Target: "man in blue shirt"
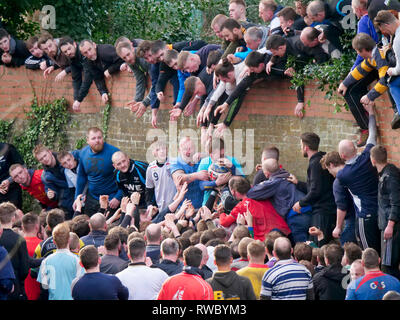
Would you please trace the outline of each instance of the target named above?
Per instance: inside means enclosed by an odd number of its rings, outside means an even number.
[[[224,141],[221,139],[213,139],[209,146],[209,152],[210,156],[202,159],[199,164],[198,171],[206,170],[209,171],[210,167],[214,164],[227,171],[226,173],[221,173],[217,174],[215,178],[210,175],[209,180],[199,182],[201,191],[204,191],[203,205],[206,205],[208,199],[212,191],[213,190],[218,189],[222,191],[227,192],[227,197],[230,193],[227,184],[232,175],[239,175],[244,176],[244,174],[241,166],[235,158],[229,156],[225,156],[224,147]]]
[[[373,248],[368,248],[363,252],[362,259],[362,264],[365,271],[365,275],[351,282],[347,289],[346,300],[382,300],[383,296],[389,291],[395,291],[400,293],[400,281],[394,277],[381,272],[379,268],[380,260],[378,253]]]
[[[376,122],[373,107],[370,105],[364,107],[369,112],[369,135],[365,149],[360,155],[357,155],[357,150],[353,142],[349,140],[342,140],[339,144],[339,152],[340,156],[345,162],[343,168],[337,172],[336,179],[338,179],[341,185],[349,190],[353,197],[356,211],[356,233],[360,246],[364,249],[371,247],[380,252],[380,233],[377,220],[378,212],[378,175],[377,170],[373,166],[370,159],[370,150],[376,143]],[[331,167],[335,165],[330,164]]]
[[[114,169],[112,161],[112,155],[120,149],[104,142],[103,133],[99,128],[94,127],[87,130],[87,141],[88,145],[81,150],[79,155],[80,163],[77,176],[77,185],[75,195],[75,199],[79,195],[83,193],[86,183],[88,183],[88,189],[86,195],[85,206],[84,213],[90,216],[97,212],[100,206],[98,198],[102,195],[108,195],[110,200],[109,207],[112,211],[118,208],[122,197],[122,191],[118,187],[114,179]],[[74,207],[75,210],[75,202]]]
[[[174,182],[178,190],[184,182],[188,182],[188,190],[184,198],[191,200],[193,206],[197,209],[202,206],[203,197],[203,193],[200,188],[199,181],[204,181],[208,180],[208,171],[204,170],[198,172],[198,165],[199,167],[198,159],[195,159],[195,147],[194,143],[189,136],[188,136],[181,139],[179,145],[179,154],[178,158],[171,162],[171,171]]]
[[[347,242],[357,242],[355,232],[355,215],[354,202],[349,190],[341,185],[338,179],[335,179],[332,187],[336,205],[337,206],[336,215],[336,226],[332,233],[334,238],[340,238],[341,245]],[[333,151],[326,154],[321,160],[321,165],[323,169],[327,169],[332,176],[336,177],[338,171],[342,169],[346,164],[337,151]]]
[[[80,263],[85,269],[86,273],[81,277],[74,280],[71,286],[72,296],[74,300],[127,300],[129,296],[128,288],[126,288],[116,276],[102,273],[101,274],[99,265],[101,261],[97,249],[93,245],[89,245],[80,250]]]

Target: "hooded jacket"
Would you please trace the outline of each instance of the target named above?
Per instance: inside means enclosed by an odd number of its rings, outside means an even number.
[[[257,300],[251,283],[249,279],[245,277],[239,275],[234,271],[230,271],[228,272],[215,272],[212,278],[206,280],[211,286],[214,292],[214,300]]]
[[[10,48],[8,53],[10,54],[12,58],[10,63],[6,64],[0,59],[0,65],[4,64],[7,68],[8,67],[18,67],[22,66],[27,58],[31,55],[25,44],[22,40],[15,39],[12,37],[10,37]],[[4,52],[1,48],[0,51],[0,57]]]
[[[297,188],[301,191],[307,194],[299,203],[301,207],[312,206],[314,214],[315,212],[322,211],[326,214],[336,214],[336,206],[333,193],[333,185],[334,177],[326,170],[322,169],[320,162],[321,158],[325,155],[325,152],[318,152],[312,156],[309,161],[309,165],[307,171],[307,183],[298,181]]]
[[[256,200],[261,200],[270,199],[271,202],[275,209],[281,217],[285,218],[288,212],[290,211],[294,204],[305,196],[304,193],[297,189],[295,185],[287,180],[290,174],[286,170],[281,168],[275,173],[271,174],[269,179],[260,183],[249,190],[247,194],[248,198]]]
[[[344,300],[346,295],[346,288],[345,284],[347,284],[345,277],[348,277],[349,271],[345,268],[344,268],[339,264],[335,265],[330,265],[319,272],[314,276],[313,280],[315,296],[315,300]]]

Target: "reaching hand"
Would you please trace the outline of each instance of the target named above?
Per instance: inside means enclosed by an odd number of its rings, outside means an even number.
[[[108,195],[100,195],[99,200],[100,204],[100,208],[105,209],[109,208],[108,207],[108,203],[109,197]]]
[[[103,93],[101,97],[102,99],[102,101],[105,105],[109,100],[109,98],[108,93]]]
[[[130,199],[133,204],[138,205],[140,201],[141,195],[139,192],[133,192],[131,195]]]
[[[169,111],[170,115],[170,121],[177,121],[177,120],[180,116],[182,112],[183,111],[179,108],[175,108]]]

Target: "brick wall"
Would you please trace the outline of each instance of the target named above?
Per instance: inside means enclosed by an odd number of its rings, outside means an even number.
[[[281,150],[281,165],[301,178],[305,178],[307,165],[307,160],[300,155],[299,137],[302,132],[314,130],[321,138],[320,150],[327,151],[335,150],[340,140],[345,138],[356,140],[358,136],[357,128],[353,125],[354,121],[351,114],[346,111],[335,114],[331,104],[324,98],[324,94],[312,87],[307,87],[305,91],[306,99],[311,101],[311,106],[306,108],[306,116],[301,120],[294,116],[293,111],[296,101],[295,91],[289,89],[290,83],[285,81],[271,83],[263,82],[254,86],[247,95],[242,107],[232,126],[232,142],[227,145],[228,153],[238,157],[249,172],[253,172],[253,166],[259,162],[262,149],[265,144],[274,144]],[[171,87],[167,86],[165,103],[161,104],[159,115],[159,130],[153,130],[151,126],[151,116],[148,110],[140,120],[126,107],[126,103],[134,97],[135,81],[129,73],[121,73],[106,82],[112,96],[112,107],[109,126],[108,142],[126,151],[132,158],[151,161],[152,157],[148,149],[155,136],[164,138],[169,142],[171,154],[175,154],[178,139],[175,134],[186,134],[191,133],[200,136],[200,130],[196,127],[195,116],[185,118],[182,116],[176,124],[169,122],[169,111],[172,101]],[[31,71],[24,68],[8,69],[0,66],[0,109],[1,119],[20,119],[16,124],[21,127],[24,117],[24,110],[28,110],[35,94],[39,102],[51,101],[63,97],[72,105],[73,95],[70,75],[61,83],[54,82],[57,70],[48,79],[44,79],[41,71]],[[68,129],[69,147],[74,148],[76,140],[84,137],[87,128],[93,126],[101,126],[103,105],[94,83],[81,106],[81,112],[72,114],[73,124]],[[400,166],[400,147],[396,142],[400,132],[390,129],[390,123],[393,113],[386,94],[384,98],[379,99],[377,105],[380,142],[387,147],[390,160]]]

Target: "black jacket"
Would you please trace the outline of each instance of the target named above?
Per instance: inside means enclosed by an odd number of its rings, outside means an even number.
[[[149,164],[145,162],[137,161],[130,159],[130,166],[126,174],[118,170],[114,170],[114,177],[119,189],[122,190],[124,196],[130,196],[134,192],[140,192],[141,196],[139,204],[139,207],[143,207],[146,206],[146,199],[145,195],[146,187],[146,171]]]
[[[103,79],[103,82],[96,82],[97,87],[101,94],[108,93],[104,80],[104,73],[107,69],[110,74],[113,74],[119,72],[121,64],[125,62],[117,55],[115,47],[109,44],[98,44],[96,49],[97,51],[97,57],[95,61],[87,60],[88,65],[88,69],[92,76],[95,81]]]
[[[0,65],[2,65],[3,64],[7,67],[18,67],[22,66],[25,62],[26,59],[31,55],[25,44],[22,40],[15,39],[12,37],[10,37],[10,45],[9,54],[10,54],[12,58],[10,63],[9,64],[5,64],[3,62],[1,59],[1,57],[4,52],[4,51],[0,49]]]
[[[395,222],[400,221],[400,170],[395,165],[391,164],[387,164],[384,168],[379,174],[378,195],[378,225],[380,230],[384,230],[386,227],[389,219]]]
[[[326,154],[324,152],[319,151],[310,158],[309,165],[307,171],[307,183],[299,181],[297,185],[298,189],[307,195],[299,201],[300,207],[311,206],[314,213],[321,211],[325,214],[336,214],[336,206],[332,189],[334,178],[327,170],[323,170],[319,160]]]
[[[47,66],[50,62],[50,59],[44,54],[43,56],[39,58],[32,55],[27,58],[24,63],[26,68],[32,70],[39,70],[40,68],[40,64],[45,61]]]
[[[211,286],[214,292],[214,300],[256,300],[256,298],[253,287],[249,279],[245,277],[239,275],[234,271],[230,271],[228,272],[215,272],[212,278],[206,280]]]
[[[25,296],[24,281],[28,274],[30,265],[29,264],[29,257],[26,243],[25,239],[10,229],[4,229],[2,235],[0,239],[0,245],[4,246],[4,247],[11,256],[11,262],[13,266],[14,270],[15,277],[14,284],[14,292],[9,295],[10,299],[20,299]]]
[[[88,59],[82,55],[78,47],[77,47],[75,55],[71,60],[71,75],[73,83],[72,82],[73,88],[74,100],[81,102],[87,95],[89,91],[91,85],[93,81],[93,77],[89,69],[88,63]],[[100,78],[95,81],[97,87],[100,93],[100,94],[107,93],[107,91],[102,92],[101,89],[106,87],[105,83],[104,78]]]
[[[9,178],[9,170],[10,166],[17,163],[21,164],[25,164],[22,157],[15,147],[11,144],[5,143],[0,143],[0,181],[2,181]]]
[[[345,300],[346,292],[345,285],[343,284],[348,284],[344,278],[349,276],[349,271],[340,265],[330,265],[314,275],[313,282],[314,286],[315,298],[317,300]]]
[[[183,263],[179,260],[178,260],[175,262],[174,262],[170,260],[163,259],[158,263],[152,265],[151,267],[160,269],[167,273],[170,277],[177,274],[181,273],[183,270]]]

